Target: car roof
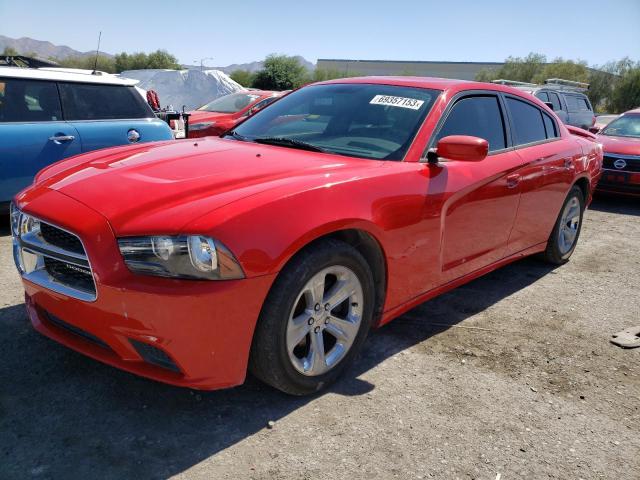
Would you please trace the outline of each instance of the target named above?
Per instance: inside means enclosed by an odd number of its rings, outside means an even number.
[[[447,91],[455,93],[455,92],[469,90],[488,90],[497,91],[514,94],[522,96],[523,90],[508,86],[499,84],[473,81],[432,77],[390,76],[372,76],[368,77],[354,77],[324,81],[315,83],[316,85],[335,84],[374,84],[403,86]]]
[[[28,79],[61,81],[115,85],[132,86],[137,84],[138,80],[122,78],[114,75],[103,72],[99,72],[95,74],[88,70],[57,68],[33,68],[11,67],[0,67],[0,77],[6,77]]]

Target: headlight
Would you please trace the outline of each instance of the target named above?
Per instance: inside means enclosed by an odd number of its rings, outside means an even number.
[[[203,122],[201,123],[190,124],[189,126],[189,130],[200,130],[205,129],[213,125],[215,125],[215,122]]]
[[[21,212],[15,205],[13,202],[10,205],[10,215],[11,231],[14,236],[18,236],[20,216]]]
[[[205,236],[193,235],[173,236],[127,237],[118,239],[119,247],[128,268],[135,273],[166,277],[193,279],[227,280],[244,278],[244,274],[238,262],[230,251],[219,242]]]

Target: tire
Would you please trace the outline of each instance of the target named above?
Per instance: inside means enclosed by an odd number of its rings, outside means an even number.
[[[320,241],[298,254],[282,271],[276,280],[263,306],[255,331],[249,361],[249,369],[254,376],[275,388],[292,395],[307,395],[318,391],[333,383],[354,360],[363,346],[372,322],[375,299],[373,277],[369,266],[364,258],[355,248],[341,241],[328,239]],[[321,296],[324,302],[317,302]]]
[[[561,265],[567,262],[575,249],[578,241],[582,225],[585,201],[582,191],[579,187],[574,185],[567,196],[563,204],[552,232],[549,238],[546,249],[544,253],[544,260],[549,263],[556,265]]]

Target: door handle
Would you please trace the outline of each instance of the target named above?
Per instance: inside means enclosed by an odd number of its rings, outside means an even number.
[[[516,187],[519,185],[521,177],[520,174],[514,174],[507,176],[507,188],[511,189]]]
[[[57,135],[49,137],[49,140],[54,142],[55,143],[60,144],[61,142],[72,141],[76,138],[72,135]]]

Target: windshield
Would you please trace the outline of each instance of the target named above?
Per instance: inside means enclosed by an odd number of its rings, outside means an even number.
[[[387,85],[367,84],[330,84],[309,86],[292,93],[250,118],[235,129],[233,137],[237,139],[277,144],[291,148],[303,148],[343,155],[372,159],[402,160],[423,121],[440,92],[435,90]]]
[[[248,106],[259,98],[259,95],[243,92],[245,93],[235,93],[223,96],[198,108],[197,111],[203,111],[225,113],[235,113],[243,109]]]
[[[628,137],[640,137],[640,114],[628,114],[621,116],[607,125],[601,133],[605,135]]]

